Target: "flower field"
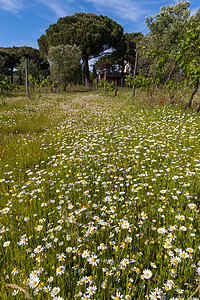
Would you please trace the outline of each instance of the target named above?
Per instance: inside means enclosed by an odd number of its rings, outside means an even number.
[[[191,111],[184,112],[178,105],[171,105],[162,100],[153,107],[138,104],[134,105],[127,96],[112,97],[90,93],[72,95],[52,95],[30,100],[18,99],[10,100],[5,107],[0,107],[0,191],[1,195],[0,208],[0,270],[1,280],[0,299],[58,299],[105,300],[109,299],[122,300],[164,299],[169,300],[188,299],[200,299],[200,138],[200,125],[199,116]]]

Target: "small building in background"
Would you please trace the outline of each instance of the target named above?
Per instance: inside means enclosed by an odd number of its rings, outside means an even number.
[[[126,63],[124,68],[124,72],[122,73],[121,69],[118,73],[117,71],[113,72],[99,72],[98,77],[98,84],[100,84],[102,79],[105,78],[105,80],[109,83],[115,82],[114,83],[114,85],[117,86],[121,86],[121,80],[124,86],[125,82],[125,79],[129,74],[130,76],[132,68],[131,65],[128,63]]]

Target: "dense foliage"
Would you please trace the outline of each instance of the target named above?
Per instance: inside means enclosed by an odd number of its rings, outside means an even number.
[[[149,71],[149,76],[153,77],[155,82],[165,84],[175,73],[176,75],[179,70],[176,56],[177,52],[177,48],[181,40],[183,39],[185,30],[189,20],[190,12],[189,7],[191,2],[187,1],[182,1],[174,5],[168,5],[161,7],[160,11],[155,17],[153,16],[146,18],[146,22],[148,27],[150,31],[148,38],[144,37],[144,43],[142,42],[142,47],[139,52],[143,52],[147,57],[151,59],[149,62],[150,64],[148,71]],[[143,63],[140,55],[140,63],[142,66]]]
[[[48,55],[48,58],[50,62],[51,68],[51,76],[53,81],[58,81],[62,85],[65,92],[67,85],[71,82],[76,81],[78,77],[78,73],[80,73],[80,68],[81,52],[77,46],[76,45],[72,46],[68,45],[58,45],[60,46],[50,47]]]
[[[92,13],[77,13],[73,15],[61,18],[54,24],[50,25],[50,27],[46,30],[46,34],[41,36],[38,40],[38,42],[41,53],[47,55],[49,51],[50,46],[57,46],[63,44],[77,45],[80,49],[82,53],[83,69],[85,83],[86,85],[89,78],[89,73],[88,60],[94,57],[100,55],[104,51],[112,47],[117,48],[120,44],[122,40],[123,36],[123,28],[116,22],[106,16],[92,14]]]
[[[57,23],[50,25],[45,34],[38,38],[39,50],[28,47],[16,47],[0,48],[0,73],[2,77],[1,90],[4,95],[6,90],[16,90],[14,83],[18,85],[25,85],[25,61],[29,60],[27,73],[32,76],[31,84],[41,87],[45,85],[51,86],[51,92],[54,88],[60,90],[61,85],[65,91],[68,84],[82,84],[82,79],[86,87],[89,81],[91,86],[94,81],[96,89],[106,83],[101,81],[103,74],[97,78],[97,73],[105,72],[112,73],[110,77],[112,82],[113,90],[115,84],[133,86],[133,97],[135,93],[135,88],[147,89],[153,98],[154,90],[165,90],[170,91],[170,98],[174,100],[174,93],[177,89],[190,87],[194,88],[186,108],[191,105],[199,86],[199,62],[200,58],[199,45],[199,34],[200,8],[191,16],[189,0],[163,6],[157,14],[146,18],[146,23],[149,31],[146,36],[139,32],[124,34],[122,26],[106,16],[89,13],[78,13],[58,19]],[[89,59],[95,59],[92,73],[89,69]],[[8,84],[13,85],[8,88],[4,83],[9,77]],[[108,86],[112,83],[107,81]],[[200,110],[200,105],[196,110]]]
[[[29,71],[32,75],[38,79],[45,77],[49,74],[49,66],[48,62],[41,57],[39,50],[29,47],[23,46],[25,47],[14,47],[0,48],[0,74],[6,76],[10,77],[10,83],[13,84],[14,82],[18,84],[24,84],[25,79],[24,77],[25,59],[29,59]]]

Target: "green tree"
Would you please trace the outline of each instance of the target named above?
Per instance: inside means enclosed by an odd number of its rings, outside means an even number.
[[[143,36],[136,46],[136,49],[138,53],[138,74],[139,74],[146,77],[151,76],[153,77],[155,74],[152,69],[153,67],[153,58],[152,58],[147,55],[146,54],[146,50],[147,52],[149,48],[150,50],[150,44],[152,43],[151,39],[152,40],[151,34],[146,34],[148,35]]]
[[[1,75],[8,76],[10,77],[10,81],[12,85],[13,84],[13,80],[14,68],[19,64],[20,60],[16,52],[16,47],[14,47],[2,48],[4,47],[0,48],[0,71]]]
[[[150,70],[150,75],[156,77],[162,83],[166,83],[172,76],[174,72],[179,72],[177,65],[177,60],[176,56],[177,52],[177,47],[180,42],[183,38],[187,25],[189,21],[190,13],[190,8],[189,10],[190,2],[188,1],[181,1],[174,5],[168,5],[161,7],[159,13],[155,16],[151,16],[146,18],[147,25],[150,30],[149,39],[149,44],[144,46],[146,47],[145,52],[148,57],[152,59],[152,64]]]
[[[125,35],[126,51],[124,57],[124,58],[126,62],[130,64],[132,69],[131,73],[133,73],[133,69],[135,64],[136,55],[137,47],[138,43],[142,40],[143,36],[144,35],[140,32],[135,32],[137,33],[125,33]]]
[[[194,89],[188,103],[186,104],[185,109],[191,106],[192,102],[193,99],[197,91],[199,86],[200,74],[200,26],[196,23],[191,21],[188,26],[184,36],[184,39],[180,42],[179,46],[179,50],[177,56],[177,58],[180,64],[179,65],[181,69],[182,69],[186,76],[186,84],[192,86],[190,87],[194,87]],[[198,112],[200,109],[200,105],[197,109]]]
[[[75,79],[79,70],[81,57],[81,52],[79,48],[75,45],[71,46],[72,45],[58,45],[60,46],[50,47],[48,57],[51,66],[50,69],[52,78],[54,81],[58,81],[63,87],[63,90],[66,90],[67,85]]]
[[[114,56],[110,54],[106,53],[106,54],[98,59],[95,64],[95,68],[99,71],[103,72],[104,71],[109,72],[113,72],[117,70],[118,68],[116,60]]]
[[[200,23],[200,8],[198,8],[198,9],[191,17],[191,21],[197,24],[198,26]]]
[[[19,84],[23,84],[24,82],[24,69],[25,59],[29,59],[29,71],[34,77],[38,79],[42,77],[46,77],[49,73],[49,66],[48,62],[41,57],[39,50],[31,47],[22,46],[24,47],[12,47],[0,48],[0,74],[6,76],[10,77],[10,81],[12,85],[14,81],[14,77],[16,77]]]
[[[136,46],[138,42],[139,42],[141,38],[142,40],[143,34],[139,32],[137,33],[126,33],[125,32],[123,41],[120,46],[116,51],[109,53],[105,53],[105,55],[100,58],[99,59],[95,64],[97,68],[98,69],[102,71],[105,70],[108,72],[112,72],[118,70],[118,72],[121,66],[121,69],[123,65],[123,68],[125,64],[130,63],[133,73],[133,68],[135,63],[136,51]]]
[[[52,46],[57,46],[63,44],[77,45],[80,49],[82,53],[83,68],[84,80],[86,86],[89,79],[89,72],[88,61],[92,58],[96,57],[107,49],[112,48],[110,47],[116,48],[119,46],[121,41],[123,37],[123,28],[116,22],[106,16],[92,14],[92,13],[76,13],[71,16],[67,16],[59,19],[56,24],[52,24],[46,31],[46,34],[41,36],[38,40],[38,44],[41,52],[44,55],[48,55],[49,49]]]

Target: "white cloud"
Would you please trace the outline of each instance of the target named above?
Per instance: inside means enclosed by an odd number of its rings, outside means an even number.
[[[66,1],[60,0],[34,0],[30,1],[26,0],[0,0],[0,9],[8,11],[10,11],[15,14],[16,14],[20,11],[28,7],[34,6],[37,5],[42,4],[49,8],[50,9],[55,13],[57,17],[60,17],[65,16],[68,10],[68,5],[74,0],[69,0],[66,4]]]
[[[194,15],[197,11],[199,8],[198,6],[197,8],[191,9],[191,15]]]
[[[98,1],[94,0],[85,0],[88,2],[93,3],[94,6],[97,11],[108,11],[116,15],[121,18],[133,21],[138,21],[140,17],[144,16],[146,10],[141,8],[138,4],[133,3],[133,1],[129,0],[124,1],[118,0],[102,0]]]
[[[41,0],[37,1],[45,5],[52,10],[53,10],[53,11],[57,16],[58,17],[62,17],[66,15],[67,13],[68,7],[59,1],[45,0]]]
[[[14,47],[12,46],[18,47],[25,46],[34,48],[38,49],[38,45],[36,41],[24,40],[15,40],[11,43],[7,44],[7,47]]]
[[[23,9],[24,5],[23,1],[21,0],[0,0],[0,9],[13,12],[14,13],[16,13],[22,9]]]

